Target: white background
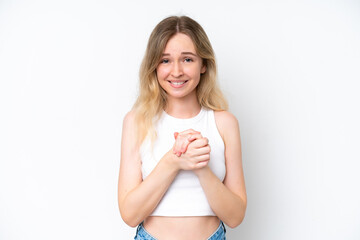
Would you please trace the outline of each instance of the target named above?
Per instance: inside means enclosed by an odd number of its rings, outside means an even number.
[[[230,111],[238,117],[241,130],[244,169],[248,196],[248,206],[245,221],[235,229],[228,229],[228,239],[260,240],[319,239],[333,240],[344,239],[351,240],[360,239],[360,130],[359,95],[360,67],[360,1],[339,0],[335,1],[267,1],[263,0],[245,1],[117,1],[113,0],[17,1],[0,0],[0,239],[8,240],[83,239],[132,239],[136,231],[122,222],[117,205],[117,182],[120,159],[120,147],[122,119],[133,103],[137,93],[138,71],[149,35],[156,24],[162,19],[170,15],[186,14],[198,21],[205,29],[213,45],[218,60],[220,84],[230,103]]]

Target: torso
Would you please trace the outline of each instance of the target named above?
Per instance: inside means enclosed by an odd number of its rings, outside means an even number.
[[[152,215],[147,217],[144,221],[143,225],[146,231],[157,239],[160,240],[177,240],[202,239],[206,240],[214,233],[219,226],[220,222],[219,218],[216,216],[158,216]],[[213,144],[212,149],[215,147],[215,143],[219,145],[224,144],[222,140],[222,135],[219,128],[220,142],[215,142],[210,139],[210,143]],[[224,178],[220,172],[218,177]],[[171,139],[169,139],[170,144],[171,143]],[[216,173],[217,170],[214,169]],[[212,127],[216,127],[216,125]]]

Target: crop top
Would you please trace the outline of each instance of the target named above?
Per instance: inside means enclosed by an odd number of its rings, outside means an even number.
[[[223,182],[226,173],[224,149],[225,149],[223,140],[219,133],[215,122],[214,111],[202,108],[200,112],[194,117],[186,119],[181,119],[170,116],[164,110],[155,126],[157,137],[153,144],[147,137],[141,146],[140,151],[142,166],[142,176],[144,180],[155,167],[160,159],[173,147],[175,141],[174,136],[174,132],[180,132],[191,129],[201,132],[202,136],[208,138],[211,147],[210,158],[208,165],[215,175]],[[175,178],[165,194],[150,216],[215,216],[208,202],[199,180],[195,173],[191,171],[181,170]]]

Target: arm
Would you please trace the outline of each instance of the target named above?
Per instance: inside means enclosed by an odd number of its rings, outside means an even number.
[[[192,170],[205,166],[201,161],[206,161],[207,150],[203,146],[203,138],[193,142],[193,145],[188,147],[188,151],[180,157],[176,156],[171,149],[162,157],[157,165],[146,179],[143,182],[141,171],[141,162],[138,144],[134,132],[136,129],[134,118],[134,113],[129,112],[124,119],[121,148],[121,158],[119,174],[118,191],[118,202],[121,215],[124,221],[130,226],[134,227],[143,221],[155,209],[180,169]]]
[[[143,221],[155,208],[177,174],[177,170],[168,163],[173,154],[169,152],[162,158],[149,176],[142,182],[141,163],[139,148],[136,137],[134,133],[136,129],[135,127],[134,114],[131,112],[124,117],[121,147],[121,157],[118,187],[118,202],[121,215],[124,221],[130,226],[134,227]]]
[[[247,203],[247,199],[242,165],[240,136],[238,123],[235,117],[227,112],[224,111],[220,112],[215,112],[215,117],[217,126],[225,144],[226,175],[223,184],[215,175],[208,166],[194,171],[197,175],[203,188],[212,209],[221,220],[230,227],[233,228],[239,225],[242,221],[244,217]]]

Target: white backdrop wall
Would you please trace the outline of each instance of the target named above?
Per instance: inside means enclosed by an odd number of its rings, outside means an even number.
[[[15,1],[0,0],[0,240],[51,239],[132,239],[136,231],[122,222],[117,205],[117,182],[120,159],[120,146],[122,119],[134,102],[137,92],[138,70],[150,32],[161,19],[168,16],[185,14],[197,20],[207,32],[215,50],[218,62],[220,84],[230,103],[230,111],[238,117],[241,130],[243,158],[248,198],[247,214],[243,223],[235,229],[228,229],[228,239],[260,240],[319,239],[336,240],[341,239],[360,240],[360,158],[359,97],[360,65],[360,1],[267,1],[263,0],[247,1],[117,1],[113,0],[97,1],[74,0],[56,1]]]

